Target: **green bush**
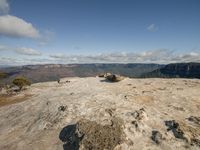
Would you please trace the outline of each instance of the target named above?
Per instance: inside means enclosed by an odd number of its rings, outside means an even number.
[[[24,77],[16,77],[12,82],[12,83],[20,88],[20,90],[25,86],[30,86],[31,84],[31,82],[27,79]]]

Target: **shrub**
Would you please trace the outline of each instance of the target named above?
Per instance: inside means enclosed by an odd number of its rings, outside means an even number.
[[[24,77],[16,77],[12,82],[12,83],[20,88],[20,90],[25,86],[30,86],[31,84],[31,82],[27,79]]]
[[[8,75],[6,73],[2,72],[0,72],[0,79],[6,78]]]

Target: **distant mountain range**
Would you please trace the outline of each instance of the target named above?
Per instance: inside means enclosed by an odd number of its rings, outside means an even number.
[[[1,72],[6,72],[8,76],[7,78],[3,79],[4,84],[5,83],[11,81],[17,76],[24,76],[33,82],[33,83],[57,80],[60,78],[67,77],[86,77],[95,76],[101,73],[111,72],[112,73],[119,74],[124,76],[133,77],[140,77],[142,74],[147,73],[160,68],[164,66],[163,65],[153,64],[48,64],[46,65],[29,65],[17,67],[5,67],[0,69]]]
[[[148,73],[144,73],[141,77],[152,78],[150,77],[156,78],[154,77],[163,78],[200,78],[200,63],[177,63],[173,64],[169,64],[161,68],[160,68]]]
[[[129,77],[134,78],[152,78],[157,77],[172,78],[176,77],[191,78],[200,78],[200,63],[178,63],[176,64],[163,65],[157,64],[57,64],[35,65],[29,65],[17,67],[4,67],[0,69],[0,72],[7,73],[7,77],[3,79],[1,79],[1,83],[8,83],[13,80],[16,76],[24,76],[30,80],[34,83],[39,82],[52,81],[60,79],[58,78],[69,77],[86,77],[95,76],[101,73],[112,72],[110,73],[118,74]]]

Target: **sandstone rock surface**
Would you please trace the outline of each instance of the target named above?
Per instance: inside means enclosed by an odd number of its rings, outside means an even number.
[[[195,150],[200,149],[200,125],[199,121],[200,113],[200,80],[196,79],[132,79],[126,78],[122,81],[113,83],[102,81],[102,78],[94,77],[88,78],[65,78],[61,79],[62,85],[55,82],[49,82],[33,84],[26,90],[18,94],[14,95],[9,99],[9,103],[3,103],[0,107],[0,149],[3,150],[59,150],[66,149],[66,141],[70,146],[70,142],[77,141],[75,137],[78,137],[78,142],[76,148],[83,149],[94,148],[99,148],[104,143],[103,148],[110,148],[116,150],[142,150],[153,150],[162,149],[166,150],[183,149],[191,149]],[[108,140],[105,143],[101,140]],[[68,84],[64,81],[70,81]]]

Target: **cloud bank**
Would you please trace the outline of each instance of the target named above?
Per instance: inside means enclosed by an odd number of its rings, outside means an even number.
[[[181,62],[200,62],[200,53],[195,52],[191,52],[183,54],[177,54],[173,53],[173,51],[165,49],[159,49],[157,50],[146,51],[139,53],[107,53],[96,55],[70,55],[72,56],[61,54],[56,54],[50,55],[50,58],[52,58],[56,61],[54,62],[67,63],[159,63],[163,64]]]
[[[15,51],[16,53],[24,55],[35,56],[40,56],[41,54],[42,53],[38,51],[31,48],[22,47],[20,48],[16,48]]]
[[[0,57],[0,63],[4,65],[13,64],[11,65],[16,65],[37,64],[49,64],[47,63],[55,64],[59,64],[88,63],[153,63],[166,64],[170,63],[191,62],[199,62],[200,64],[200,52],[189,52],[182,54],[173,53],[173,51],[165,49],[157,49],[159,50],[154,50],[146,51],[138,53],[107,53],[95,55],[75,55],[55,54],[51,54],[48,56],[44,56],[36,59],[30,58],[22,59],[24,58],[16,59],[18,58],[13,58],[5,59],[5,57]],[[23,53],[27,55],[39,55],[40,53],[35,52],[28,49],[28,53],[25,49],[21,49],[18,51],[21,51],[18,53]],[[14,50],[17,52],[18,50]],[[1,46],[0,49],[1,51]]]
[[[0,45],[0,51],[12,51],[16,53],[21,55],[34,56],[38,56],[42,55],[41,52],[40,52],[37,50],[31,48],[21,47],[12,47],[4,45]]]

